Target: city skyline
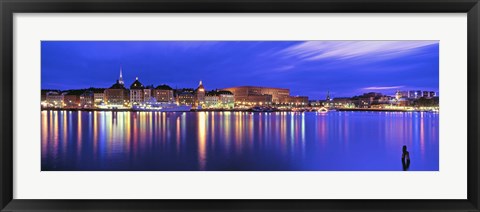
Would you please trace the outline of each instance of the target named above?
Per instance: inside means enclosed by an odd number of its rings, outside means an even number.
[[[42,89],[53,89],[64,90],[97,87],[109,88],[118,78],[119,69],[123,69],[123,78],[127,88],[137,77],[145,85],[155,85],[166,84],[174,88],[195,88],[200,80],[205,84],[207,90],[212,90],[245,85],[284,88],[288,88],[293,96],[307,96],[311,99],[323,99],[328,90],[333,97],[348,97],[370,92],[376,92],[392,95],[398,90],[406,91],[413,90],[430,90],[438,93],[438,42],[434,41],[327,41],[285,42],[281,41],[267,42],[229,42],[152,41],[148,42],[132,41],[42,41]]]
[[[386,93],[379,91],[374,91],[377,89],[372,89],[371,91],[360,93],[355,94],[351,96],[333,96],[332,93],[336,93],[331,91],[326,91],[324,96],[317,99],[308,99],[313,101],[318,100],[323,100],[327,98],[332,98],[330,99],[339,98],[349,98],[366,94],[371,93],[377,93],[388,96],[395,97],[398,92],[407,92],[405,93],[414,92],[421,92],[425,91],[430,92],[434,91],[437,98],[439,96],[438,92],[431,90],[421,90],[417,89],[405,90],[396,90],[392,93]],[[111,86],[104,87],[88,86],[90,87],[71,89],[42,89],[43,90],[50,90],[63,91],[79,90],[102,89],[107,89]],[[195,90],[197,86],[177,88],[171,86],[167,84],[145,84],[141,84],[146,87],[149,86],[153,88],[159,86],[166,85],[176,90],[188,89]],[[259,85],[241,85],[235,87],[259,87],[264,88],[285,89],[290,90],[290,88],[271,87],[267,87]],[[135,77],[135,80],[132,81],[132,83],[125,83],[122,75],[122,80],[126,90],[130,89],[131,84],[132,84],[136,81],[142,82],[139,77]],[[215,92],[221,90],[225,90],[229,88],[213,88],[211,89],[206,89],[205,92]],[[114,84],[118,83],[119,78],[118,77]],[[306,96],[304,95],[295,95],[298,96]],[[202,83],[201,79],[198,83]],[[422,94],[417,94],[420,95]]]

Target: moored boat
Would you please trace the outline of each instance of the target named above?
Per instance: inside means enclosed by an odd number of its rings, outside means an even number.
[[[133,105],[132,108],[133,110],[144,111],[151,111],[170,112],[184,112],[189,111],[193,108],[192,107],[188,105],[177,105],[176,103],[162,102],[146,102],[148,103],[137,105]]]

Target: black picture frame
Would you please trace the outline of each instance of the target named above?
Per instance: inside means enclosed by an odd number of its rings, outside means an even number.
[[[84,211],[199,211],[296,211],[313,210],[317,211],[384,210],[416,211],[479,211],[479,139],[479,106],[478,102],[480,86],[479,69],[480,60],[479,53],[480,48],[479,37],[480,4],[478,0],[316,0],[139,0],[70,0],[0,0],[1,20],[1,55],[0,59],[1,69],[0,115],[1,119],[0,136],[0,207],[1,211],[65,211],[69,210]],[[14,107],[13,102],[13,13],[93,13],[141,12],[156,13],[191,12],[195,13],[210,12],[216,13],[220,12],[235,13],[259,12],[274,13],[280,12],[295,13],[344,13],[413,13],[468,13],[468,22],[468,154],[468,196],[466,200],[281,200],[94,200],[37,200],[13,199],[13,123],[23,121],[13,119]]]

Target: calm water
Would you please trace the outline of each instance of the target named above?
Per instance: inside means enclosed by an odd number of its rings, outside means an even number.
[[[410,170],[439,170],[439,115],[434,113],[420,112],[403,113],[399,112],[332,112],[321,114],[312,112],[302,113],[287,112],[267,113],[227,112],[105,112],[41,111],[42,135],[41,145],[42,171],[81,170],[160,170],[177,171],[181,170],[236,171],[303,171],[353,171],[402,170],[401,155],[402,145],[407,145],[411,159]]]

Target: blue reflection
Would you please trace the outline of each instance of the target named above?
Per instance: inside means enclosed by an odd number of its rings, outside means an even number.
[[[232,112],[179,112],[175,113],[157,112],[101,112],[41,111],[41,131],[42,171],[80,170],[123,170],[180,171],[184,170],[229,171],[377,171],[387,170],[402,171],[401,148],[407,144],[411,160],[410,170],[419,170],[432,171],[439,170],[439,115],[435,113],[419,112],[400,113],[392,112],[348,112],[308,113],[288,112],[266,113]]]

